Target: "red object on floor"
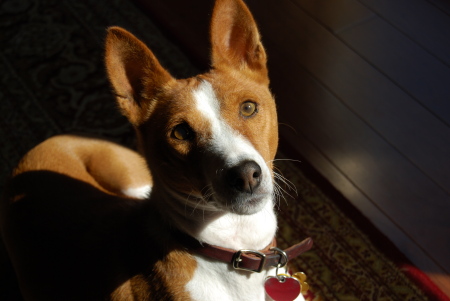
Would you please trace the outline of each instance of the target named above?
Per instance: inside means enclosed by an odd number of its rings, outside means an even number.
[[[445,295],[437,286],[434,282],[430,280],[428,276],[422,271],[413,265],[408,263],[408,264],[404,263],[399,265],[399,267],[417,286],[421,288],[430,299],[430,300],[441,301],[450,301],[450,298]]]

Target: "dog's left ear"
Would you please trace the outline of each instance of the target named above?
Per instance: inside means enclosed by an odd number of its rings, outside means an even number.
[[[154,55],[146,45],[129,32],[119,27],[110,27],[106,39],[105,63],[109,79],[115,91],[118,105],[123,113],[133,125],[137,126],[143,123],[150,115],[159,91],[170,82],[175,80],[160,64]]]
[[[248,8],[242,0],[217,0],[214,7],[211,25],[210,35],[212,46],[212,67],[219,68],[224,65],[239,70],[243,70],[248,69],[256,72],[267,78],[266,58],[266,54],[260,39],[260,35],[253,17]]]

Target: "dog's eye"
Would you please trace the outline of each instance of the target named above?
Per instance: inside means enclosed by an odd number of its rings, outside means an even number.
[[[253,115],[257,112],[257,104],[251,101],[246,101],[242,103],[240,107],[240,114],[244,117],[249,117]]]
[[[194,134],[193,130],[191,129],[187,123],[182,123],[174,127],[172,132],[172,136],[176,139],[181,140],[190,140],[193,138]]]

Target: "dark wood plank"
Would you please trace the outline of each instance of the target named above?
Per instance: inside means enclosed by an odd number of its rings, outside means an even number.
[[[320,23],[332,29],[344,41],[364,58],[399,85],[445,123],[450,126],[450,104],[448,100],[450,89],[448,84],[450,80],[450,68],[425,49],[382,18],[370,13],[371,11],[355,0],[321,1],[313,2],[309,0],[290,0],[293,1]],[[346,25],[337,32],[333,29],[337,19],[344,23],[347,19]],[[324,13],[333,10],[334,14]],[[321,5],[321,9],[314,4]]]
[[[448,99],[450,93],[450,89],[448,85],[450,81],[450,68],[428,52],[424,50],[413,41],[399,32],[393,27],[381,19],[375,18],[365,23],[347,30],[339,35],[345,41],[354,49],[402,87],[445,122],[450,125],[450,106]]]
[[[359,54],[410,94],[435,115],[448,125],[450,125],[450,102],[448,101],[450,94],[450,67],[444,64],[435,57],[383,20],[379,18],[374,18],[362,24],[350,28],[343,32],[339,33],[339,37],[344,41]]]
[[[395,150],[352,112],[338,99],[316,81],[295,62],[278,66],[285,72],[298,75],[294,78],[273,79],[275,85],[290,91],[289,95],[283,94],[283,101],[290,104],[289,109],[280,113],[280,120],[286,122],[320,150],[337,169],[349,179],[351,183],[364,193],[400,230],[406,232],[418,244],[425,249],[442,264],[448,266],[450,262],[447,255],[450,250],[450,239],[447,234],[442,232],[442,226],[448,224],[448,213],[450,209],[450,197],[438,187],[425,175]],[[367,203],[362,211],[366,213],[369,207]],[[390,236],[397,243],[400,238]],[[439,249],[444,245],[446,250]]]
[[[435,6],[424,0],[358,0],[381,16],[423,47],[429,51],[434,55],[450,66],[450,20],[449,16]]]
[[[449,15],[450,15],[450,2],[447,0],[428,0],[428,2],[434,5],[438,8],[440,9],[445,13]]]
[[[369,9],[355,0],[336,0],[332,1],[326,0],[290,0],[292,2],[300,7],[326,27],[333,32],[339,32],[348,28],[356,25],[375,16],[375,14]]]

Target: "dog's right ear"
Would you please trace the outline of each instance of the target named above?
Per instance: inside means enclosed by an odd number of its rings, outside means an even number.
[[[266,62],[266,54],[263,46],[261,42],[260,35],[255,21],[250,11],[243,0],[216,0],[212,15],[210,35],[212,46],[212,65],[216,68],[223,66],[234,68],[236,70],[243,71],[248,70],[268,82]]]
[[[105,62],[108,76],[115,92],[118,104],[122,112],[133,125],[137,126],[143,123],[149,116],[158,92],[167,84],[174,79],[160,64],[154,55],[146,45],[129,32],[119,27],[110,27],[106,39],[106,45]]]

